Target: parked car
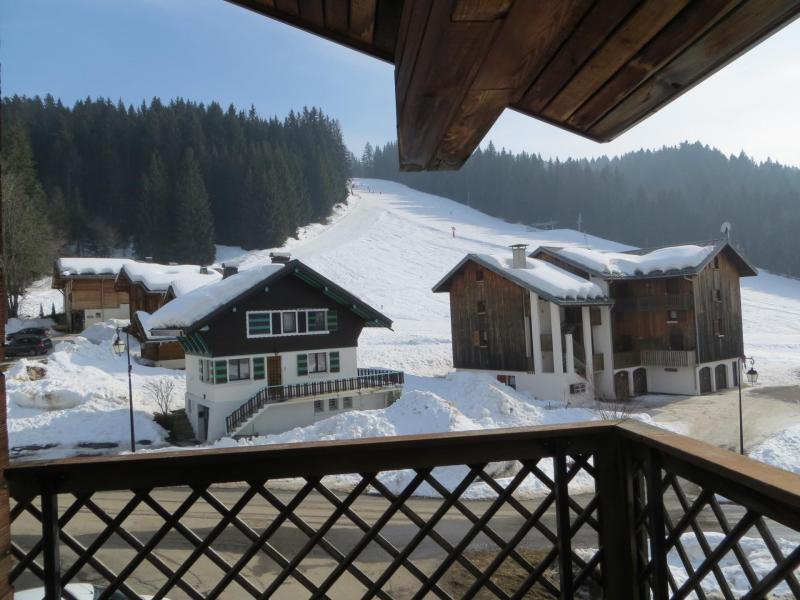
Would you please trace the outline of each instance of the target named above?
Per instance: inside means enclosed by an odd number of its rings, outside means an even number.
[[[46,355],[53,350],[53,343],[48,337],[24,337],[20,338],[15,338],[5,345],[5,356],[10,357],[29,356]]]
[[[28,327],[17,331],[6,336],[8,340],[26,337],[49,337],[50,333],[48,329],[40,327]]]

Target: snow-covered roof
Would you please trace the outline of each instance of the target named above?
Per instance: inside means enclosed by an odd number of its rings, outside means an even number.
[[[201,273],[200,265],[166,265],[162,264],[131,261],[122,268],[121,272],[133,283],[140,283],[151,292],[166,292],[171,285],[178,296],[182,294],[221,279],[221,275],[212,269],[208,269],[206,273]]]
[[[131,259],[119,258],[71,257],[63,257],[56,260],[56,270],[58,275],[62,277],[93,276],[101,276],[105,275],[116,276],[124,266],[135,262]]]
[[[697,268],[717,249],[713,243],[709,245],[682,245],[661,248],[643,253],[617,252],[609,252],[591,248],[575,247],[567,247],[556,250],[557,254],[594,272],[610,276],[638,276]]]
[[[265,284],[283,276],[294,275],[313,286],[319,288],[321,292],[343,305],[363,319],[366,326],[391,327],[392,321],[347,291],[299,261],[293,260],[287,263],[269,263],[256,266],[242,271],[223,279],[195,289],[170,301],[151,315],[140,315],[139,319],[148,336],[178,335],[181,330],[193,330],[201,327],[219,311],[236,302],[241,297],[253,291],[260,290]]]
[[[433,288],[433,292],[444,291],[447,282],[461,267],[466,262],[471,260],[503,276],[549,300],[559,303],[585,302],[590,303],[610,303],[607,297],[599,285],[573,274],[550,263],[537,259],[527,258],[525,268],[512,268],[512,257],[487,254],[469,254]]]
[[[192,325],[206,316],[230,302],[249,290],[259,283],[281,270],[286,265],[270,263],[254,267],[198,288],[179,296],[145,318],[139,318],[144,329],[148,331],[155,329],[181,329]]]

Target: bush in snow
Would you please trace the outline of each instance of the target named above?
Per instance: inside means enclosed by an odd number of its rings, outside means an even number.
[[[158,414],[166,416],[170,414],[172,410],[173,398],[176,384],[173,378],[162,377],[158,379],[151,379],[145,382],[142,387],[145,392],[155,404],[158,408]]]

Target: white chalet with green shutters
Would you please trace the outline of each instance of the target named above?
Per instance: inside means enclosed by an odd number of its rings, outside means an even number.
[[[297,260],[265,265],[234,274],[175,299],[148,317],[142,325],[153,335],[172,335],[179,339],[186,352],[186,411],[198,439],[205,441],[225,436],[260,435],[278,433],[309,424],[343,410],[384,408],[398,396],[403,382],[403,374],[395,371],[359,368],[357,358],[358,338],[363,327],[391,327],[389,319],[354,296]]]

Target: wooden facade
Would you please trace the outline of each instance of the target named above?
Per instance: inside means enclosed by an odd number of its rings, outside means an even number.
[[[526,350],[526,317],[530,317],[529,291],[511,281],[473,262],[467,262],[453,277],[449,284],[453,357],[454,367],[458,369],[485,369],[490,368],[502,371],[533,371],[532,357]]]
[[[744,355],[743,341],[741,300],[740,291],[740,275],[731,253],[723,251],[694,278],[694,303],[698,340],[697,350],[698,362],[705,363],[729,358],[735,359]]]
[[[118,310],[129,302],[129,296],[126,290],[118,290],[115,286],[116,275],[112,273],[105,275],[75,275],[65,276],[59,273],[54,275],[52,287],[56,289],[61,289],[64,295],[64,307],[70,329],[74,331],[81,331],[91,317],[105,319],[105,311],[111,311]]]
[[[545,2],[514,0],[228,0],[233,3],[394,64],[400,167],[405,170],[460,168],[506,107],[598,141],[608,141],[634,126],[799,16],[800,0],[650,0],[643,2],[628,0],[569,0]]]
[[[612,323],[614,353],[636,352],[661,349],[681,351],[694,350],[696,345],[695,316],[693,305],[693,283],[682,277],[613,281],[610,286],[610,293],[615,302]]]
[[[269,283],[269,291],[260,289],[239,299],[207,321],[201,330],[194,333],[202,337],[210,351],[208,355],[212,357],[225,356],[267,354],[306,350],[312,348],[321,350],[356,346],[365,321],[348,308],[324,293],[323,288],[316,288],[294,276],[287,276]],[[247,311],[304,309],[325,309],[336,314],[337,327],[328,333],[247,338]]]

